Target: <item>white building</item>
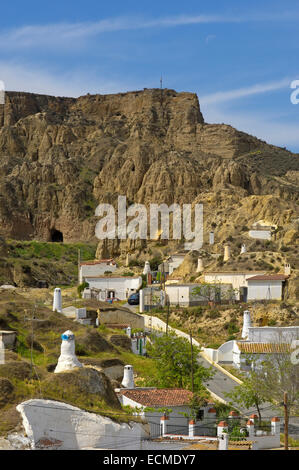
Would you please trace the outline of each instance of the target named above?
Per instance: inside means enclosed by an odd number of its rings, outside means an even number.
[[[137,292],[142,285],[142,280],[141,276],[134,277],[126,276],[113,277],[97,276],[85,276],[84,279],[89,285],[90,289],[98,289],[98,300],[104,301],[107,299],[112,299],[127,300],[129,296],[133,293]]]
[[[139,291],[140,296],[139,299],[139,312],[142,313],[158,307],[164,307],[166,304],[166,296],[164,291],[158,287],[153,286],[149,286],[144,288]]]
[[[167,425],[169,433],[177,434],[188,433],[189,417],[182,414],[183,413],[190,415],[191,411],[190,405],[190,401],[192,397],[192,392],[184,389],[167,389],[145,388],[136,388],[132,389],[117,389],[115,390],[122,405],[130,406],[133,408],[139,407],[140,411],[136,412],[150,424],[151,437],[156,437],[160,435],[160,419],[164,414],[161,408],[166,408],[171,409]],[[205,419],[211,424],[211,418],[214,417],[216,423],[216,414],[212,404],[207,402],[200,410],[198,414],[197,421],[197,425],[204,425]],[[148,411],[144,410],[151,407],[154,410]],[[209,410],[213,410],[213,413],[209,413]]]
[[[248,233],[251,238],[259,239],[264,240],[271,240],[272,234],[278,226],[274,225],[267,224],[263,221],[259,221],[254,223]]]
[[[170,305],[178,305],[184,307],[186,307],[198,305],[205,304],[210,301],[220,302],[221,298],[227,296],[231,290],[231,284],[211,284],[210,289],[208,286],[197,283],[191,283],[189,284],[166,284],[165,289]],[[195,294],[193,290],[197,288],[201,288],[201,294]]]
[[[246,336],[246,340],[233,340],[223,343],[218,349],[206,348],[203,349],[204,354],[216,363],[231,364],[237,367],[245,370],[251,368],[252,358],[255,358],[255,363],[262,361],[268,354],[290,354],[292,349],[292,343],[299,340],[299,326],[283,327],[255,327],[251,326],[250,312],[245,310],[243,319],[244,323],[241,337]]]
[[[260,274],[247,278],[247,284],[248,288],[247,295],[247,300],[279,300],[283,299],[283,293],[285,282],[288,276],[284,274]]]
[[[81,263],[80,267],[79,280],[80,284],[83,282],[85,277],[92,277],[104,275],[105,272],[113,272],[117,269],[117,265],[113,259],[104,259],[102,260],[86,262]]]
[[[231,284],[232,288],[235,292],[236,300],[240,300],[246,302],[252,300],[279,300],[283,299],[283,294],[285,282],[288,278],[288,275],[282,274],[266,274],[262,271],[245,271],[241,272],[229,271],[224,271],[222,272],[206,272],[204,275],[204,279],[206,283],[212,283]]]
[[[234,341],[233,348],[233,365],[238,368],[243,370],[247,370],[251,369],[252,365],[253,360],[256,368],[259,362],[263,362],[269,354],[291,354],[291,345],[287,343],[267,342]]]

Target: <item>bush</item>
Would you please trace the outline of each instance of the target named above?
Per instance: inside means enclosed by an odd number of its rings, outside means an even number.
[[[86,282],[81,283],[77,288],[77,291],[80,298],[82,298],[82,293],[84,290],[84,289],[89,287],[89,284]]]
[[[211,311],[207,313],[206,317],[211,319],[215,319],[220,317],[221,315],[219,311],[217,310],[211,310]]]
[[[158,270],[158,266],[162,263],[162,259],[160,257],[156,256],[149,260],[150,264],[150,267],[152,271],[156,271]]]

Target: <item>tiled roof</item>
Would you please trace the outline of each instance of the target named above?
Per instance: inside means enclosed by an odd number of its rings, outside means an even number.
[[[81,266],[88,265],[106,264],[111,264],[115,265],[116,264],[114,260],[115,259],[103,259],[101,260],[97,260],[93,261],[83,262],[82,261]]]
[[[247,279],[247,281],[256,280],[282,280],[282,281],[286,280],[289,276],[282,274],[266,274],[262,275],[256,275]]]
[[[104,324],[105,326],[105,327],[113,329],[123,329],[128,328],[129,324],[113,323],[108,323]]]
[[[130,389],[126,390],[120,390],[120,394],[125,396],[130,399],[144,406],[177,406],[186,405],[190,404],[190,400],[192,397],[192,392],[187,390],[181,389]]]
[[[291,352],[291,348],[290,344],[284,343],[264,343],[242,342],[237,342],[238,347],[242,353],[251,354],[278,353],[289,353]]]

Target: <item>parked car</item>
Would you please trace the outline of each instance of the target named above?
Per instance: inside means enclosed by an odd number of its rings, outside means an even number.
[[[128,304],[131,305],[139,305],[139,292],[135,293],[134,293],[129,296],[128,300]]]

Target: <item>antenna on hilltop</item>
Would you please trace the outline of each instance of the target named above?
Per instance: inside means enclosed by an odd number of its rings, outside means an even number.
[[[162,79],[162,75],[161,73],[160,82],[160,88],[162,91],[162,83],[163,83]]]

